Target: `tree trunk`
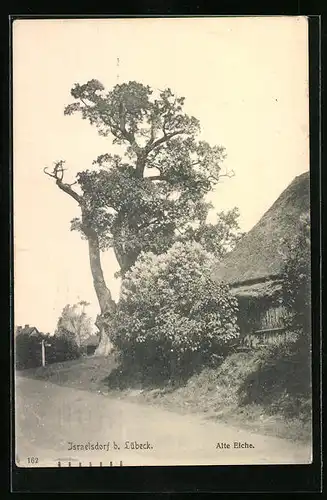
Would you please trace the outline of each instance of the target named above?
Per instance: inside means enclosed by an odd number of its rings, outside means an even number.
[[[99,243],[97,233],[88,231],[87,235],[88,239],[89,254],[90,266],[93,279],[93,282],[100,308],[101,314],[105,314],[108,312],[115,312],[116,308],[116,304],[112,298],[111,294],[109,290],[106,285],[102,269],[100,255]]]
[[[113,346],[108,336],[111,321],[116,311],[116,304],[112,298],[111,294],[106,285],[101,264],[99,241],[96,232],[88,228],[84,230],[88,240],[90,266],[93,279],[94,289],[95,289],[99,304],[101,313],[98,317],[96,323],[100,333],[100,339],[99,344],[94,354],[97,356],[107,356],[111,351]]]
[[[108,334],[110,327],[110,321],[114,317],[116,310],[116,304],[112,298],[111,294],[106,285],[101,264],[99,240],[96,232],[93,228],[89,227],[87,213],[87,207],[85,201],[82,196],[72,189],[71,185],[67,184],[63,182],[63,162],[58,162],[55,166],[52,173],[48,173],[44,168],[45,173],[56,180],[57,186],[64,192],[76,201],[80,206],[82,214],[82,229],[88,241],[90,266],[93,279],[94,288],[98,299],[101,313],[98,317],[96,323],[100,333],[100,341],[95,353],[97,355],[106,355],[111,351],[112,347]]]
[[[108,332],[105,325],[103,324],[99,324],[98,328],[100,333],[100,340],[98,345],[94,353],[94,356],[106,356],[112,351],[113,347],[113,345],[108,335]],[[98,325],[98,320],[97,323]]]
[[[121,276],[125,276],[126,272],[130,270],[133,265],[135,264],[138,254],[135,252],[130,251],[129,253],[124,253],[122,249],[116,245],[113,247],[115,256],[119,265],[120,269]]]

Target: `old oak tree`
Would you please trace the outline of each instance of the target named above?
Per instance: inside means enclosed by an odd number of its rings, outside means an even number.
[[[110,329],[116,306],[105,280],[101,264],[101,251],[111,247],[117,259],[122,277],[132,267],[140,253],[150,251],[158,254],[167,250],[176,240],[191,239],[212,247],[216,253],[220,254],[237,239],[237,210],[217,214],[217,221],[213,225],[207,222],[208,213],[212,206],[206,200],[207,193],[211,191],[222,176],[231,176],[229,172],[222,173],[221,166],[225,156],[224,148],[220,146],[210,146],[206,141],[196,139],[200,131],[199,121],[183,112],[184,98],[175,96],[170,89],[154,91],[148,86],[132,81],[117,85],[107,93],[102,84],[96,80],[92,80],[83,85],[75,84],[70,92],[75,101],[64,109],[67,116],[77,112],[98,129],[99,135],[112,138],[112,144],[120,146],[121,154],[102,153],[93,163],[93,169],[78,172],[75,183],[69,184],[64,181],[65,164],[63,160],[56,162],[52,170],[45,168],[44,172],[54,179],[59,189],[75,200],[80,209],[80,217],[72,220],[72,229],[79,231],[88,244],[90,265],[100,309],[96,324],[100,332],[100,342],[96,354],[107,354],[110,349]]]

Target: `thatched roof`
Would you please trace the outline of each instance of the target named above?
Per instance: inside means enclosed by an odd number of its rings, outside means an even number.
[[[273,279],[278,277],[282,270],[283,261],[282,257],[283,241],[292,242],[298,233],[300,217],[310,211],[310,197],[309,172],[305,172],[295,178],[253,228],[243,237],[234,250],[227,255],[214,269],[214,278],[220,281],[224,280],[232,286],[236,286],[246,283],[255,283],[269,278]]]

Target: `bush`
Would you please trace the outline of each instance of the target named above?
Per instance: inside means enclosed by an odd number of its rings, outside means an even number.
[[[282,290],[283,296],[283,300],[290,314],[289,326],[295,328],[300,328],[305,331],[309,331],[311,327],[311,253],[310,230],[310,216],[307,214],[299,220],[299,233],[293,242],[288,246],[284,260],[283,279],[283,285]]]
[[[266,407],[269,413],[280,412],[286,417],[301,417],[308,418],[311,410],[311,276],[310,217],[308,212],[302,216],[299,221],[298,232],[295,238],[288,242],[284,242],[284,254],[282,292],[282,303],[286,308],[288,313],[284,319],[287,331],[282,334],[283,341],[260,347],[255,354],[257,358],[257,367],[247,378],[242,385],[239,392],[242,404],[261,404]]]
[[[78,358],[80,355],[79,349],[76,343],[70,339],[63,336],[59,337],[55,336],[51,337],[46,336],[43,334],[39,334],[31,336],[23,333],[16,336],[15,347],[15,364],[17,369],[20,370],[42,366],[42,350],[41,346],[42,340],[45,340],[47,344],[45,348],[46,356],[46,364],[49,364]]]
[[[48,340],[51,345],[47,349],[46,354],[47,352],[46,360],[47,364],[66,361],[79,358],[80,356],[80,350],[76,342],[73,340],[64,336],[55,336]]]
[[[239,391],[241,404],[251,404],[252,403],[264,405],[270,413],[281,412],[288,417],[298,416],[302,411],[302,407],[307,406],[308,401],[311,397],[311,361],[310,338],[300,329],[294,332],[294,340],[290,341],[278,346],[274,345],[264,346],[256,351],[255,356],[257,360],[256,364],[256,368],[247,378],[243,383]]]
[[[16,336],[15,343],[15,364],[17,369],[19,370],[38,367],[42,365],[41,342],[44,337],[40,334],[31,336],[22,333]]]
[[[210,277],[213,264],[213,256],[205,251],[198,243],[179,243],[174,244],[167,253],[157,256],[152,253],[142,254],[133,268],[124,278],[116,318],[116,327],[111,339],[119,351],[122,361],[138,368],[146,375],[172,378],[191,371],[198,365],[206,364],[215,355],[223,355],[231,342],[239,335],[236,321],[237,301],[230,293],[226,284],[213,282]]]

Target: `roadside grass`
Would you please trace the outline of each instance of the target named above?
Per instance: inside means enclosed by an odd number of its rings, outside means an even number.
[[[254,432],[297,441],[309,442],[311,438],[311,422],[310,409],[300,412],[298,416],[285,417],[281,403],[281,411],[272,411],[266,405],[251,403],[243,405],[240,403],[239,390],[241,383],[241,379],[235,384],[221,376],[219,369],[208,368],[190,378],[186,385],[173,390],[167,389],[143,391],[135,394],[135,399],[184,413],[203,413],[207,418],[230,424],[236,427],[252,430]],[[275,403],[276,407],[279,401],[277,396]],[[311,406],[309,401],[304,401],[307,405]],[[233,357],[229,361],[238,361]]]
[[[258,351],[252,352],[238,352],[230,355],[216,367],[204,369],[178,385],[174,384],[144,386],[137,373],[125,373],[118,364],[113,354],[106,357],[88,357],[19,372],[24,376],[48,381],[57,384],[90,391],[157,406],[181,413],[197,413],[206,417],[259,433],[296,441],[308,442],[311,438],[311,404],[309,393],[300,396],[291,388],[289,393],[285,388],[287,384],[276,368],[283,362],[283,354],[270,370],[269,359],[271,350]],[[295,369],[293,378],[297,381],[298,376]],[[272,375],[276,380],[271,380]]]
[[[83,357],[74,360],[50,364],[44,367],[32,368],[16,372],[25,377],[48,381],[55,384],[67,386],[78,389],[95,391],[100,389],[106,385],[102,382],[108,374],[108,372],[116,368],[117,364],[114,356],[102,357]]]

